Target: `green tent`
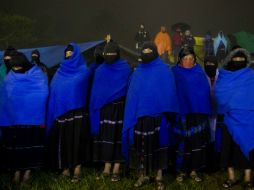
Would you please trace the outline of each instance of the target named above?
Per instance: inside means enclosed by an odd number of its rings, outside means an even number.
[[[236,38],[237,44],[246,49],[251,53],[254,53],[254,34],[248,33],[244,31],[240,31],[242,32],[238,32],[233,34]]]

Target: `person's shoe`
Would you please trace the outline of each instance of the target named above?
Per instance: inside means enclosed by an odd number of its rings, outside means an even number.
[[[227,180],[226,179],[222,185],[222,187],[226,188],[227,189],[231,188],[236,185],[238,184],[238,180],[234,180],[228,179]]]
[[[163,181],[164,180],[156,180],[156,189],[159,190],[164,190],[165,189],[165,185]]]
[[[111,180],[113,182],[117,182],[121,180],[120,175],[119,173],[116,173],[112,175]]]
[[[177,174],[176,181],[180,183],[183,182],[186,177],[186,174],[184,173],[180,173],[178,176]]]
[[[203,181],[201,177],[199,177],[196,173],[194,174],[190,174],[191,180],[192,178],[195,182],[199,182],[198,183]]]
[[[142,186],[146,184],[150,181],[150,178],[147,176],[143,176],[145,177],[139,177],[137,181],[135,182],[134,187],[136,187],[137,188]]]

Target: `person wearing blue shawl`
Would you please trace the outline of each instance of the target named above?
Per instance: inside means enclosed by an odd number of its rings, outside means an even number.
[[[89,72],[79,47],[75,43],[71,43],[66,47],[64,54],[64,59],[61,63],[50,84],[50,91],[48,103],[47,124],[47,131],[49,136],[48,141],[48,155],[49,167],[62,171],[61,176],[65,177],[70,175],[70,170],[74,168],[74,174],[71,182],[77,182],[80,180],[81,164],[86,161],[89,161],[91,154],[90,149],[91,137],[88,119],[87,102],[87,95],[89,76]]]
[[[219,70],[219,75],[215,89],[215,95],[217,103],[217,112],[224,115],[224,122],[225,126],[222,130],[221,157],[221,166],[228,168],[228,179],[223,184],[223,188],[229,188],[235,185],[238,181],[235,176],[234,168],[244,169],[244,181],[245,189],[253,189],[253,186],[251,182],[251,168],[253,167],[254,155],[254,101],[253,97],[254,89],[254,71],[250,68],[248,68],[250,64],[250,54],[244,49],[239,47],[235,47],[226,58],[223,68]]]
[[[134,187],[140,187],[149,181],[151,176],[156,174],[157,189],[164,189],[162,174],[162,170],[168,168],[168,148],[171,140],[170,136],[175,113],[178,112],[178,105],[175,82],[173,74],[169,66],[164,63],[159,57],[156,45],[152,42],[145,42],[141,50],[141,56],[142,62],[138,65],[131,78],[127,96],[124,118],[124,126],[122,134],[122,152],[128,162],[130,167],[138,170],[140,174],[138,179],[134,185]]]
[[[17,51],[12,57],[9,63],[10,69],[11,69],[5,78],[1,86],[0,91],[0,137],[2,145],[1,151],[2,167],[15,172],[13,180],[14,183],[18,183],[21,181],[24,183],[28,182],[30,178],[32,169],[38,169],[42,166],[44,159],[45,125],[46,107],[46,103],[48,95],[48,83],[47,78],[40,69],[40,68],[31,64],[28,60],[25,55]]]
[[[123,118],[125,97],[127,93],[127,89],[130,73],[131,75],[131,69],[126,60],[120,58],[120,49],[117,43],[113,42],[110,42],[105,45],[103,53],[105,62],[99,66],[96,70],[93,81],[90,100],[90,121],[92,134],[94,135],[94,149],[93,158],[94,162],[104,162],[104,169],[101,175],[96,178],[99,179],[110,175],[111,169],[111,165],[113,165],[113,174],[111,177],[111,182],[120,181],[120,164],[124,162],[121,152],[121,135],[123,123]]]
[[[205,167],[206,163],[206,147],[209,140],[209,114],[211,113],[210,92],[210,88],[205,73],[196,61],[196,57],[192,48],[182,48],[179,54],[179,60],[176,66],[172,68],[175,78],[180,110],[177,119],[177,125],[174,130],[176,139],[176,169],[178,174],[176,180],[179,182],[183,181],[187,173],[189,173],[192,180],[198,182],[203,180],[198,176],[197,171]]]

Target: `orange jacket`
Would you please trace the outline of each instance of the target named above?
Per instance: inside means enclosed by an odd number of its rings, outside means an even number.
[[[164,32],[158,32],[156,35],[156,36],[154,41],[157,47],[159,55],[161,55],[166,52],[168,52],[170,54],[172,51],[172,41],[168,33],[166,32],[162,33]]]

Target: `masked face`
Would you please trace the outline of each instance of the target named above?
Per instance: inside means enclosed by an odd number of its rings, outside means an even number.
[[[216,63],[208,62],[210,61],[206,62],[204,66],[205,70],[206,73],[209,78],[214,78],[216,76],[217,64]]]
[[[106,52],[108,53],[104,53],[104,59],[106,63],[111,64],[115,62],[115,61],[119,59],[119,54],[118,56],[117,52]]]
[[[180,61],[182,67],[185,68],[192,68],[194,65],[194,60],[195,60],[193,55],[190,54],[185,56],[181,59],[181,63]]]
[[[32,62],[36,62],[35,63],[39,62],[39,56],[36,54],[32,54]]]
[[[141,53],[141,57],[142,63],[148,63],[152,61],[158,57],[158,53],[153,50],[149,48],[144,48],[146,49],[143,49]]]
[[[232,71],[236,71],[246,67],[247,65],[247,61],[245,57],[233,57],[230,62],[229,62],[227,66],[227,70]]]

